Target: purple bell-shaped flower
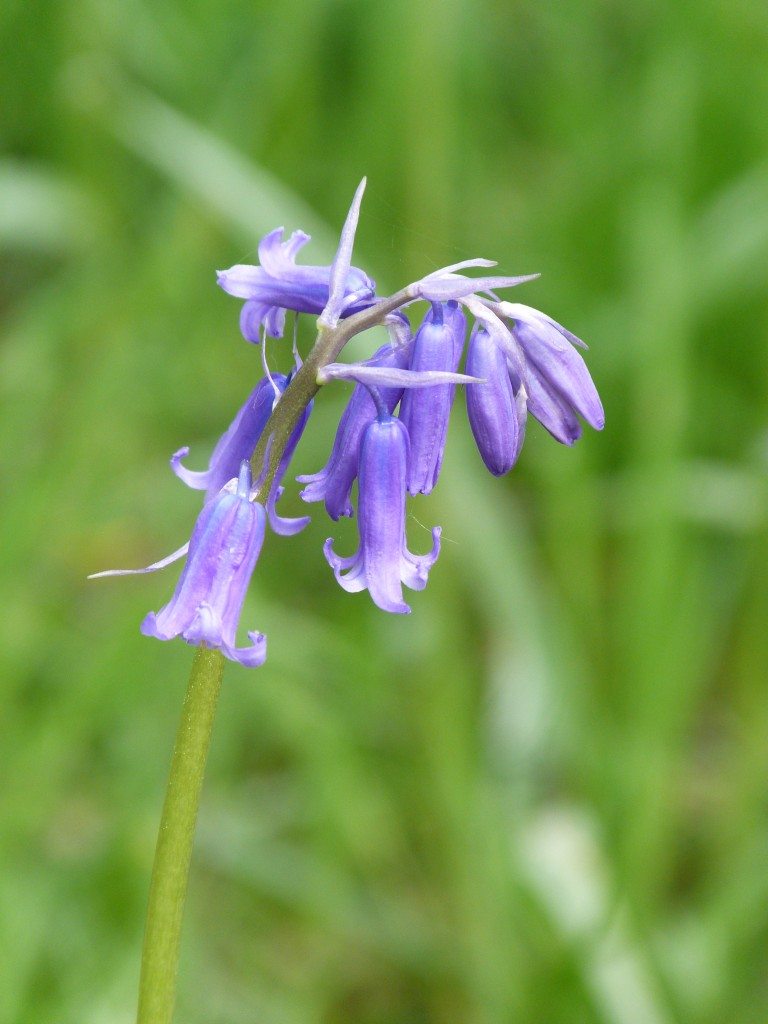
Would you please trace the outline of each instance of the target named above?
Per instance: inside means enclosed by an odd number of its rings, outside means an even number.
[[[188,544],[167,558],[142,570],[113,570],[95,575],[124,575],[154,571],[187,554],[187,559],[172,598],[157,614],[150,612],[141,624],[142,634],[164,640],[180,636],[189,643],[219,649],[228,658],[249,667],[261,666],[266,657],[266,637],[261,633],[249,632],[250,646],[237,647],[236,636],[239,619],[251,577],[264,540],[267,513],[263,505],[252,500],[250,466],[243,460],[238,479],[230,481],[217,495],[206,502],[199,516]]]
[[[503,316],[513,321],[511,333],[521,352],[526,365],[525,384],[528,394],[528,409],[560,443],[571,445],[581,436],[581,428],[576,413],[597,431],[603,429],[605,421],[602,403],[588,369],[576,347],[586,347],[581,340],[545,314],[531,307],[521,304],[502,302],[496,307]]]
[[[339,423],[330,457],[325,467],[315,474],[299,476],[298,481],[307,485],[301,493],[302,499],[307,502],[323,501],[329,516],[335,521],[342,516],[353,516],[353,510],[350,498],[351,491],[358,472],[358,460],[361,438],[367,426],[376,419],[377,412],[376,407],[367,387],[361,383],[357,383]],[[364,366],[407,368],[410,358],[410,346],[394,347],[390,344],[384,344]],[[379,392],[382,403],[391,414],[403,394],[403,387],[380,387]]]
[[[455,384],[444,384],[427,388],[407,390],[403,396],[399,416],[407,429],[410,441],[410,455],[408,467],[408,490],[410,494],[430,493],[437,481],[441,467],[451,409],[455,393]],[[414,339],[410,368],[416,371],[441,371],[456,372],[462,355],[467,321],[455,302],[445,303],[434,302]]]
[[[238,475],[243,460],[250,460],[277,401],[277,395],[282,394],[292,378],[276,373],[271,376],[262,378],[215,447],[207,471],[191,471],[180,462],[190,452],[188,447],[180,448],[171,458],[171,467],[174,473],[191,488],[205,491],[208,498],[217,493],[231,479]],[[304,411],[286,446],[266,503],[270,525],[275,533],[282,535],[296,534],[308,524],[310,517],[286,518],[277,515],[276,504],[283,492],[281,483],[308,420],[312,407],[311,402]]]
[[[365,428],[359,455],[359,507],[358,524],[360,543],[356,554],[347,558],[340,557],[333,550],[331,538],[324,545],[324,553],[340,585],[350,593],[367,589],[376,605],[386,611],[402,614],[409,613],[411,608],[403,601],[402,583],[416,591],[426,587],[429,570],[437,559],[440,548],[440,527],[432,529],[433,547],[429,553],[421,556],[412,554],[407,547],[405,526],[407,469],[409,445],[407,430],[401,421],[382,413]]]
[[[270,336],[282,338],[286,310],[320,315],[328,303],[331,278],[331,266],[296,265],[296,255],[311,238],[302,231],[295,231],[287,241],[283,241],[284,230],[281,226],[263,237],[258,248],[260,266],[236,265],[217,273],[218,285],[229,294],[245,300],[240,319],[241,332],[248,342],[259,343],[262,324]],[[343,281],[341,316],[345,316],[371,305],[375,297],[375,284],[362,270],[349,266]]]
[[[466,389],[466,398],[469,422],[481,457],[492,474],[498,476],[506,474],[516,462],[524,442],[526,415],[524,391],[520,387],[516,397],[504,353],[483,326],[477,323],[470,338],[465,372],[486,381]]]

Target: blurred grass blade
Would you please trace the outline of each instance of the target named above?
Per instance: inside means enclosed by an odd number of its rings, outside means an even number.
[[[96,225],[95,209],[88,196],[75,182],[45,167],[10,159],[0,161],[0,248],[21,248],[45,251],[59,252],[82,247],[91,239]]]

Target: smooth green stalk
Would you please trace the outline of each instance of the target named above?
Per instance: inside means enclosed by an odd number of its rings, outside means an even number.
[[[153,866],[142,958],[137,1024],[170,1024],[173,1014],[181,928],[195,828],[212,728],[223,675],[224,659],[219,651],[199,647],[195,654],[175,744]]]
[[[137,1024],[171,1024],[174,1009],[181,929],[197,815],[214,718],[223,674],[224,658],[219,651],[200,647],[195,654],[175,745],[153,867],[142,957]],[[273,411],[251,461],[257,480],[267,459],[267,470],[259,488],[259,495],[268,496],[278,465],[292,432],[305,409],[319,389],[317,376],[320,369],[335,359],[352,336],[383,321],[385,315],[417,296],[407,288],[333,327],[320,324],[315,345]]]

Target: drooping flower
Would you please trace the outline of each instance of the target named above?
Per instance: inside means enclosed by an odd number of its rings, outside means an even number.
[[[323,501],[329,516],[335,521],[342,516],[353,516],[350,494],[358,471],[358,460],[361,438],[366,427],[376,418],[377,410],[369,391],[362,383],[357,383],[339,423],[329,460],[324,468],[315,474],[299,476],[296,480],[307,485],[300,495],[305,502]],[[394,347],[390,344],[384,344],[365,365],[406,368],[410,360],[410,347]],[[402,397],[403,387],[381,387],[379,393],[388,412],[392,412]]]
[[[296,265],[296,255],[311,238],[301,230],[293,232],[287,241],[283,241],[284,228],[280,227],[267,234],[258,245],[259,266],[235,265],[217,273],[218,284],[229,294],[246,301],[241,312],[240,325],[243,336],[250,342],[259,343],[262,324],[270,336],[283,337],[285,310],[321,314],[329,300],[331,266]],[[350,266],[343,280],[340,315],[345,316],[371,305],[375,298],[375,284],[362,270]]]
[[[405,526],[406,480],[409,444],[407,431],[403,423],[389,415],[381,414],[365,428],[359,453],[359,548],[355,555],[344,559],[334,552],[331,538],[324,545],[324,554],[341,586],[350,593],[367,589],[376,605],[386,611],[402,614],[409,613],[411,608],[403,601],[402,583],[417,591],[425,587],[429,571],[438,556],[440,548],[440,527],[432,529],[433,547],[429,553],[421,556],[412,554],[407,548]]]
[[[267,514],[263,504],[254,501],[249,463],[243,460],[237,478],[229,481],[221,491],[205,503],[198,517],[189,542],[169,556],[142,569],[110,570],[93,574],[89,578],[143,574],[157,571],[187,555],[187,560],[171,600],[157,614],[150,612],[141,624],[141,632],[164,641],[180,635],[189,643],[219,649],[226,657],[249,667],[261,666],[266,657],[266,638],[260,633],[248,632],[252,646],[239,648],[235,645],[239,618],[251,576],[263,543]]]
[[[581,435],[581,428],[576,417],[576,413],[597,431],[603,429],[605,421],[603,407],[587,366],[575,346],[586,347],[582,341],[544,313],[522,304],[502,302],[493,307],[504,317],[513,322],[511,333],[525,361],[529,410],[555,438],[565,444],[572,444]]]
[[[190,452],[188,447],[180,448],[171,458],[171,467],[174,473],[191,488],[205,491],[208,499],[219,492],[226,483],[238,475],[243,460],[250,460],[278,399],[276,393],[282,394],[292,377],[277,373],[271,376],[262,378],[238,412],[230,426],[215,446],[206,471],[190,471],[180,461]],[[283,518],[277,514],[276,505],[283,491],[281,483],[313,407],[311,402],[304,411],[285,448],[266,503],[270,524],[275,533],[291,536],[305,527],[309,521],[308,517],[293,519]]]
[[[410,441],[410,454],[408,466],[408,490],[410,494],[430,493],[437,481],[442,462],[451,408],[455,392],[455,384],[443,384],[428,388],[407,390],[403,396],[399,416],[407,429]],[[410,368],[416,371],[456,371],[462,355],[466,325],[466,319],[454,302],[444,303],[434,302],[414,339]]]
[[[470,339],[466,364],[467,373],[485,379],[485,383],[473,385],[465,390],[469,422],[480,454],[487,468],[496,476],[504,475],[513,467],[520,453],[525,435],[525,391],[519,385],[516,397],[504,353],[482,324],[478,323],[474,328]]]
[[[262,377],[215,446],[209,461],[208,469],[204,471],[192,471],[183,466],[181,461],[190,451],[186,445],[171,456],[171,469],[189,488],[206,491],[206,499],[216,495],[227,482],[238,475],[243,460],[250,461],[257,443],[272,412],[275,402],[275,390],[267,377]],[[283,391],[288,380],[283,374],[273,374],[273,380],[279,391]]]

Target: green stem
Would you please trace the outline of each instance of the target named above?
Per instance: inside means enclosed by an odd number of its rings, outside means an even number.
[[[197,814],[214,718],[223,675],[224,659],[219,651],[199,647],[195,654],[174,749],[153,866],[142,958],[137,1024],[170,1024],[173,1014],[182,920]]]

